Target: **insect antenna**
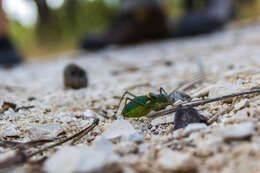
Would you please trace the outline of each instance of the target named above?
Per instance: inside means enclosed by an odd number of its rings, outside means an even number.
[[[203,65],[201,61],[199,61],[197,62],[199,69],[199,73],[198,77],[190,82],[187,82],[180,85],[172,91],[170,93],[168,96],[168,97],[170,104],[172,104],[176,101],[178,100],[187,101],[191,101],[192,98],[190,96],[183,92],[183,91],[187,90],[191,88],[195,85],[201,83],[205,80],[205,71]]]

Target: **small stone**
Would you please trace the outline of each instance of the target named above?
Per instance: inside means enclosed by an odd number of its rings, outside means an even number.
[[[197,140],[196,142],[197,147],[196,152],[195,152],[197,156],[202,157],[207,157],[213,154],[214,153],[218,153],[223,145],[223,141],[221,137],[216,135],[212,135],[205,139],[201,140]]]
[[[125,165],[122,169],[123,173],[136,173],[136,172],[133,168],[126,166]]]
[[[179,106],[178,105],[177,110],[175,114],[174,121],[174,129],[184,128],[188,125],[194,123],[207,123],[207,118],[200,114],[197,110],[192,107],[184,108],[186,107]]]
[[[212,98],[221,96],[230,94],[234,93],[238,91],[237,88],[237,86],[227,82],[221,82],[217,84],[212,87],[209,92],[209,97],[213,97]],[[223,100],[223,102],[230,102],[234,99],[233,98],[230,98]]]
[[[141,145],[140,143],[138,150],[139,152],[143,153],[147,151],[148,151],[148,150],[150,147],[148,143],[142,143]]]
[[[200,139],[198,138],[202,135],[199,133],[191,133],[188,138],[185,138],[189,141],[194,141],[198,139]]]
[[[255,128],[254,124],[250,122],[251,123],[243,123],[232,125],[225,127],[221,128],[220,131],[221,134],[224,139],[225,142],[229,142],[234,140],[238,140],[249,139],[255,132]]]
[[[16,153],[14,152],[16,151],[7,151],[9,152],[1,153],[0,156],[0,162],[1,162],[11,157],[14,157]],[[1,171],[0,170],[0,172],[1,172]]]
[[[110,128],[105,131],[104,134],[103,134],[106,139],[112,140],[116,140],[118,139],[122,141],[136,141],[136,142],[144,140],[144,138],[141,134],[137,133],[133,126],[127,121],[125,120],[116,120],[111,124]]]
[[[159,117],[155,119],[152,120],[151,123],[152,126],[155,126],[163,124],[172,123],[174,119],[175,118],[171,115],[169,116]]]
[[[105,120],[104,116],[92,110],[87,109],[87,110],[82,113],[82,116],[89,118],[98,118],[100,122],[103,122]]]
[[[234,110],[240,110],[248,106],[249,104],[249,100],[248,99],[244,99],[239,102],[240,103],[235,104],[234,108],[236,109]]]
[[[123,137],[121,141],[129,141],[136,142],[140,142],[144,141],[144,136],[142,134],[138,133],[133,133],[135,134],[132,134],[127,137]]]
[[[113,144],[108,140],[102,136],[98,136],[100,137],[97,137],[93,144],[93,147],[95,150],[102,151],[105,153],[110,154],[113,152],[114,148]]]
[[[18,136],[19,134],[19,132],[14,125],[11,125],[7,126],[8,127],[2,129],[0,135],[0,137],[5,137]]]
[[[173,138],[178,139],[179,139],[185,136],[184,131],[184,129],[176,129],[178,130],[174,130],[173,134]]]
[[[50,133],[46,130],[42,128],[34,126],[33,126],[26,128],[26,131],[30,134],[30,138],[36,139],[40,139],[45,137],[48,136],[49,138]]]
[[[60,124],[52,123],[51,124],[41,125],[41,126],[34,124],[36,125],[28,125],[28,127],[25,127],[26,131],[30,134],[30,137],[34,139],[38,139],[45,138],[56,137],[58,133],[59,133],[61,129],[61,125]]]
[[[186,172],[196,172],[197,170],[197,165],[196,160],[191,154],[187,153],[183,153],[175,151],[173,151],[169,149],[165,149],[161,151],[160,151],[158,155],[159,158],[158,161],[159,166],[162,170],[167,171]]]
[[[10,120],[14,120],[17,116],[17,114],[13,111],[15,110],[10,109],[6,111],[5,110],[4,115],[5,117]]]
[[[69,64],[69,65],[65,67],[64,74],[64,84],[65,88],[70,88],[75,89],[86,88],[88,84],[88,81],[87,76],[85,70],[78,66],[79,65],[73,64]]]
[[[64,147],[50,157],[44,164],[44,170],[50,173],[63,172],[61,173],[82,172],[90,172],[101,171],[101,173],[104,168],[104,167],[117,161],[118,157],[114,154],[108,154],[105,152],[98,150],[95,149],[91,147]]]
[[[208,86],[202,89],[200,88],[192,95],[193,99],[195,97],[199,98],[200,97],[204,97],[208,95],[209,93],[209,92],[213,86],[214,85],[209,85],[211,86]]]
[[[1,111],[0,112],[1,113],[2,113],[8,110],[9,109],[13,109],[15,112],[17,105],[16,104],[9,102],[3,102]]]
[[[194,124],[190,124],[184,129],[184,133],[187,135],[193,132],[199,131],[199,130],[207,128],[207,125],[203,123],[192,123]]]
[[[242,123],[247,121],[248,119],[248,114],[246,110],[243,110],[239,111],[233,115],[229,118],[223,118],[223,122],[226,124]]]
[[[242,120],[246,121],[244,120],[248,119],[248,112],[245,110],[240,110],[242,111],[238,111],[234,116],[235,117],[238,119]]]
[[[119,143],[115,150],[115,152],[116,152],[121,155],[124,155],[133,153],[137,153],[138,152],[138,148],[137,144],[132,142],[126,141],[124,142]]]
[[[28,101],[32,101],[36,100],[36,97],[28,97],[27,101],[28,99]]]
[[[97,115],[97,113],[91,110],[86,110],[83,114],[83,116],[90,118],[98,116]]]
[[[206,165],[208,165],[210,169],[221,170],[219,169],[223,168],[224,164],[225,166],[228,160],[224,158],[226,157],[225,156],[220,154],[216,154],[218,155],[215,155],[211,157],[207,160],[206,161]]]
[[[61,122],[66,123],[73,121],[74,118],[75,120],[75,117],[70,113],[62,112],[58,115],[57,115],[59,118]]]
[[[251,80],[254,81],[260,81],[260,73],[259,73],[252,75]]]

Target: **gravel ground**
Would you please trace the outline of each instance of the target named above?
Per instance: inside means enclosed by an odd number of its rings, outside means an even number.
[[[69,136],[90,125],[95,117],[100,119],[99,125],[80,140],[73,143],[69,142],[34,157],[27,164],[2,171],[5,172],[41,172],[52,173],[61,172],[65,173],[74,172],[123,172],[127,173],[142,172],[191,172],[256,173],[260,171],[260,95],[252,95],[213,103],[198,107],[200,113],[209,118],[214,116],[216,120],[209,126],[199,123],[191,124],[183,129],[173,130],[174,126],[173,122],[174,114],[161,117],[152,120],[147,118],[131,119],[118,116],[117,120],[113,120],[113,113],[121,95],[127,90],[137,95],[143,95],[151,91],[157,93],[160,87],[170,91],[177,87],[180,83],[193,80],[199,71],[198,64],[202,64],[206,75],[206,80],[187,91],[195,99],[219,96],[235,92],[258,88],[260,87],[260,25],[255,25],[242,28],[232,29],[210,35],[186,39],[165,41],[121,48],[111,47],[105,50],[98,52],[62,55],[59,60],[26,63],[10,70],[0,68],[0,106],[5,102],[15,103],[17,107],[35,106],[33,108],[16,110],[11,108],[0,113],[0,136],[1,140],[24,142],[42,139],[51,139],[59,137]],[[87,71],[89,83],[87,88],[78,90],[64,89],[63,80],[63,69],[70,63],[76,63]],[[9,146],[2,146],[0,150],[0,162],[14,155],[17,149]],[[48,144],[33,147],[28,147],[28,151],[35,151]]]

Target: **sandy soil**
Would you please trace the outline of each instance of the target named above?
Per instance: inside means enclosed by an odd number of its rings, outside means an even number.
[[[102,51],[62,55],[59,60],[26,63],[10,70],[0,68],[0,106],[5,102],[15,103],[17,107],[26,106],[35,106],[30,109],[21,109],[16,113],[12,108],[0,114],[0,140],[4,140],[24,142],[41,139],[49,139],[73,134],[90,125],[94,116],[100,119],[99,125],[90,133],[72,145],[70,142],[33,158],[34,161],[46,156],[47,160],[37,165],[30,163],[7,170],[11,172],[31,172],[39,169],[46,172],[191,172],[256,173],[260,171],[260,95],[255,94],[222,102],[213,103],[198,107],[200,113],[209,118],[215,116],[216,120],[210,125],[200,124],[192,124],[184,129],[174,130],[173,118],[174,114],[169,115],[152,120],[147,118],[129,119],[118,116],[117,120],[111,118],[121,95],[127,90],[137,95],[143,95],[149,92],[158,93],[160,86],[170,91],[177,87],[181,82],[194,80],[199,71],[198,63],[203,65],[207,80],[186,92],[195,98],[193,99],[219,96],[235,92],[258,88],[260,88],[260,24],[248,27],[233,29],[199,37],[148,43],[136,46],[120,48],[112,47]],[[63,68],[70,63],[76,63],[88,72],[89,84],[87,88],[78,90],[63,89]],[[14,155],[16,150],[11,147],[0,147],[0,161]],[[35,151],[44,145],[34,148],[30,147],[27,151]]]

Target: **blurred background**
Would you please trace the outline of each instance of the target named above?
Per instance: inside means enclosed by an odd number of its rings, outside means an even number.
[[[3,7],[8,17],[9,23],[9,30],[11,38],[15,41],[17,47],[23,54],[26,59],[31,59],[37,57],[44,57],[50,54],[59,53],[76,49],[77,48],[77,44],[80,38],[87,33],[96,33],[105,31],[108,28],[110,20],[115,17],[119,10],[119,0],[3,0]],[[260,0],[251,1],[249,4],[247,0],[241,0],[236,4],[239,12],[236,15],[236,21],[247,19],[256,19],[260,14]],[[164,7],[169,17],[174,19],[183,14],[182,0],[165,0]]]

